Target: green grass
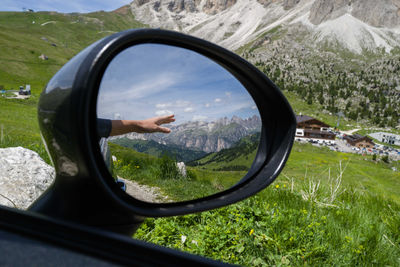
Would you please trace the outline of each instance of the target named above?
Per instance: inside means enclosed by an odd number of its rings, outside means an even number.
[[[303,199],[300,193],[286,188],[268,188],[256,196],[231,206],[203,213],[169,218],[155,219],[148,219],[135,234],[136,238],[173,248],[197,254],[230,263],[248,266],[385,266],[398,266],[400,262],[400,238],[398,226],[400,225],[400,210],[398,205],[375,196],[363,195],[353,192],[348,192],[342,195],[339,200],[346,204],[336,207],[322,207]]]
[[[297,266],[301,265],[322,266],[350,266],[359,265],[396,266],[400,264],[400,201],[398,194],[400,187],[400,173],[391,171],[390,166],[400,167],[398,162],[390,165],[379,162],[375,163],[370,159],[358,155],[339,153],[305,144],[295,144],[289,160],[282,174],[271,186],[255,196],[239,203],[224,208],[192,215],[157,219],[147,219],[134,236],[142,240],[208,257],[230,263],[248,266],[263,266],[280,265]],[[345,173],[338,179],[340,161]],[[331,190],[338,186],[336,191]]]
[[[285,96],[292,107],[295,114],[300,114],[307,115],[318,119],[331,126],[332,127],[336,127],[338,118],[335,114],[329,114],[329,112],[321,112],[323,109],[323,107],[317,103],[314,103],[310,105],[305,102],[306,101],[301,100],[299,96],[293,93],[294,92],[283,91]],[[341,118],[339,128],[341,130],[348,130],[353,129],[359,127],[355,121],[346,118],[346,119]]]
[[[143,27],[144,25],[134,20],[133,16],[124,16],[114,13],[97,12],[88,14],[63,14],[44,12],[31,13],[29,12],[0,12],[0,49],[2,52],[0,56],[0,84],[5,86],[6,89],[17,89],[19,85],[31,84],[33,93],[38,94],[54,74],[59,69],[70,59],[81,50],[95,41],[114,32],[132,28]],[[44,60],[37,58],[42,54],[48,56],[49,60]],[[45,37],[48,41],[42,40]],[[45,24],[47,22],[55,22]]]
[[[6,90],[17,89],[22,85],[31,84],[32,97],[26,100],[10,99],[0,96],[0,126],[3,130],[3,134],[0,138],[0,147],[22,146],[34,150],[50,164],[50,160],[41,141],[37,118],[37,106],[40,93],[53,75],[70,59],[82,49],[99,39],[110,34],[114,31],[119,31],[131,28],[144,27],[144,25],[134,20],[134,16],[125,16],[114,13],[98,12],[87,14],[64,14],[44,12],[0,12],[0,83]],[[45,54],[50,59],[45,61],[38,58],[41,54]],[[50,23],[42,26],[42,24],[53,20],[56,23]],[[44,36],[48,41],[42,40]]]
[[[160,158],[137,152],[131,149],[120,146],[116,144],[110,143],[109,145],[111,152],[118,160],[114,164],[113,170],[114,174],[125,179],[131,180],[149,186],[161,188],[163,194],[175,201],[190,200],[211,195],[226,189],[237,183],[247,172],[241,171],[223,171],[217,172],[190,167],[187,167],[187,178],[180,175],[173,160],[166,156]]]

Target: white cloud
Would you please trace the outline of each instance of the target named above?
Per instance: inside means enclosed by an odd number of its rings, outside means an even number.
[[[160,104],[156,104],[156,108],[160,109],[164,109],[168,107],[171,107],[172,105],[172,103],[158,103]]]
[[[175,104],[176,107],[186,107],[190,105],[191,103],[190,101],[178,100],[177,100]]]
[[[160,92],[168,90],[178,82],[179,77],[170,73],[162,73],[156,77],[152,77],[152,80],[143,80],[142,82],[133,84],[128,86],[113,79],[107,80],[103,79],[100,87],[100,92],[99,94],[102,98],[104,106],[113,103],[119,103],[122,101],[121,98],[126,101],[129,100],[135,100],[140,99],[151,96],[155,96]]]
[[[207,119],[207,116],[198,115],[194,115],[192,119],[194,121],[203,121]]]
[[[251,109],[256,110],[257,110],[257,107],[255,105],[251,107]]]
[[[229,99],[231,97],[232,93],[230,92],[225,92],[225,94]]]
[[[194,109],[192,107],[188,107],[184,109],[184,112],[194,112]]]
[[[217,103],[220,103],[222,100],[220,98],[216,98],[214,101]]]
[[[206,108],[209,108],[210,106],[209,102],[208,104],[207,102],[205,105]]]
[[[172,111],[168,110],[158,110],[154,113],[158,116],[161,116],[174,114]]]

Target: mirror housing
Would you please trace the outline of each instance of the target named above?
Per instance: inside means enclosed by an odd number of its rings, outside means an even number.
[[[118,232],[131,234],[145,217],[174,216],[213,209],[234,203],[255,194],[273,182],[282,169],[288,157],[293,144],[296,125],[295,117],[289,104],[277,86],[255,67],[237,55],[223,48],[209,42],[193,37],[175,32],[155,29],[140,29],[121,32],[104,38],[89,46],[72,59],[51,79],[41,95],[38,109],[39,123],[45,144],[56,169],[56,178],[54,183],[29,209],[50,216],[108,229]],[[116,55],[126,48],[143,43],[165,44],[192,50],[212,60],[223,67],[242,83],[254,100],[259,111],[262,123],[261,138],[256,157],[247,175],[238,183],[226,191],[200,199],[175,203],[148,203],[133,198],[124,193],[111,177],[102,157],[97,139],[96,108],[97,98],[100,82],[107,66]]]

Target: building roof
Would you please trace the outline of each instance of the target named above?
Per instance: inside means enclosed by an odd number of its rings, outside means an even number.
[[[317,130],[305,129],[304,128],[304,133],[320,134],[323,135],[336,136],[336,134],[330,132]]]
[[[359,142],[364,140],[368,142],[373,143],[371,138],[367,137],[368,136],[364,136],[357,134],[353,134],[355,135],[348,135],[344,137],[345,139],[350,141],[353,142]]]
[[[318,122],[321,126],[326,127],[330,127],[329,125],[315,118],[305,115],[296,115],[296,122],[297,124],[305,122],[314,120],[314,121]]]
[[[303,122],[314,119],[314,118],[311,117],[306,115],[296,115],[296,122],[298,123]]]

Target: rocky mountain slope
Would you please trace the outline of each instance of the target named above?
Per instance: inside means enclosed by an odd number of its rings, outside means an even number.
[[[400,39],[400,0],[394,0],[256,0],[173,0],[169,1],[155,0],[141,0],[131,2],[130,7],[136,19],[153,27],[158,27],[176,30],[191,34],[220,44],[230,49],[234,50],[256,39],[262,34],[278,26],[290,28],[295,25],[304,28],[307,32],[307,38],[318,42],[318,43],[326,41],[337,42],[355,52],[361,53],[363,49],[373,49],[377,47],[383,47],[388,52],[397,45]]]
[[[178,146],[178,147],[204,151],[205,152],[215,152],[230,147],[243,137],[261,130],[261,121],[259,117],[255,116],[245,119],[244,119],[235,116],[229,119],[225,117],[213,122],[197,121],[188,122],[178,125],[174,125],[170,127],[171,133],[166,135],[164,134],[144,134],[132,133],[117,137],[118,138],[123,138],[145,140],[153,140],[160,144]]]
[[[309,104],[318,103],[321,111],[334,115],[340,113],[346,117],[359,122],[388,127],[400,127],[400,41],[400,0],[259,0],[255,1],[247,0],[226,1],[218,0],[173,1],[148,0],[131,2],[130,9],[137,19],[152,26],[176,30],[194,35],[219,44],[238,53],[257,66],[283,90],[293,92]]]

